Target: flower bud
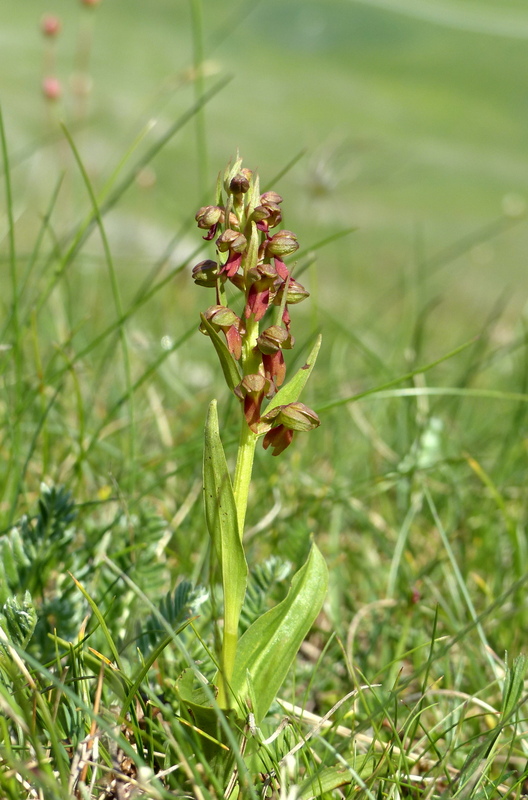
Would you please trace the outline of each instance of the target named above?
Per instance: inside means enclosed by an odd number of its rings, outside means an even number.
[[[277,193],[273,191],[269,191],[262,194],[260,198],[261,205],[267,205],[271,203],[278,205],[283,202],[283,198]]]
[[[266,231],[270,228],[274,227],[282,221],[282,214],[279,205],[271,203],[266,205],[260,205],[255,207],[251,219],[256,222],[259,229]]]
[[[238,173],[231,179],[229,187],[231,193],[236,194],[245,194],[249,190],[250,186],[250,179],[251,174],[249,170],[243,170]],[[249,173],[249,177],[244,173]]]
[[[278,425],[267,432],[263,439],[263,448],[266,449],[271,446],[272,448],[272,455],[277,456],[282,452],[290,445],[293,438],[294,431],[289,429],[282,425]]]
[[[270,386],[270,382],[260,373],[246,375],[243,379],[241,383],[235,390],[235,394],[243,401],[244,413],[248,426],[256,433],[259,421],[261,405],[265,395],[269,392]]]
[[[270,215],[270,211],[265,205],[260,205],[255,207],[251,217],[252,220],[257,223],[267,219]]]
[[[48,37],[53,37],[57,36],[60,32],[62,26],[60,20],[57,16],[53,15],[45,15],[41,21],[41,30],[43,34]]]
[[[309,292],[298,282],[293,279],[290,279],[287,288],[287,304],[297,304],[309,297]],[[281,305],[284,291],[284,284],[277,292],[273,299],[273,303],[276,305]]]
[[[195,216],[199,228],[204,229],[209,229],[218,223],[223,217],[223,209],[217,206],[207,206],[199,209]]]
[[[234,230],[228,229],[215,241],[220,252],[224,252],[229,251],[237,253],[243,253],[247,247],[247,241],[244,235]]]
[[[296,235],[292,232],[287,230],[281,230],[275,234],[266,244],[266,252],[269,254],[279,256],[286,256],[296,251],[299,247]]]
[[[43,78],[42,85],[42,91],[46,99],[52,101],[56,101],[61,98],[62,90],[62,86],[60,82],[57,78],[50,76]]]
[[[193,267],[192,272],[192,277],[196,284],[205,287],[210,288],[216,286],[216,283],[219,272],[217,262],[210,260],[204,260]]]
[[[258,373],[245,375],[239,387],[236,390],[236,394],[240,397],[244,397],[249,394],[257,394],[264,393],[269,387],[269,383],[262,374]]]
[[[313,430],[320,425],[320,420],[317,414],[307,406],[300,402],[294,402],[282,407],[278,417],[279,423],[292,430],[306,432]]]
[[[260,281],[265,279],[268,285],[272,285],[277,277],[276,267],[272,264],[268,262],[258,264],[254,267],[249,269],[247,273],[249,280],[253,282]]]
[[[263,354],[270,355],[275,353],[282,348],[291,349],[293,343],[293,339],[290,333],[282,327],[274,325],[264,330],[257,339],[257,344],[258,348]]]
[[[207,309],[204,313],[205,318],[216,328],[227,329],[233,325],[238,328],[240,325],[240,318],[230,309],[224,306],[216,305]]]
[[[101,1],[102,0],[81,0],[82,4],[88,7],[94,7],[98,5]]]

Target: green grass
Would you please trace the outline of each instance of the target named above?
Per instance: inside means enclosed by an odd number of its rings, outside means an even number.
[[[0,76],[4,126],[0,367],[0,628],[8,634],[0,644],[0,797],[10,798],[118,797],[138,783],[148,797],[243,797],[472,798],[526,797],[525,631],[526,627],[526,465],[528,374],[524,306],[526,227],[522,217],[502,215],[504,196],[523,194],[527,170],[521,82],[525,42],[442,27],[355,2],[268,3],[227,5],[233,24],[224,29],[225,5],[203,2],[204,56],[216,64],[203,114],[207,153],[197,157],[196,86],[187,71],[193,60],[190,6],[184,3],[116,1],[97,8],[92,66],[94,88],[85,118],[77,119],[70,101],[48,112],[38,93],[42,49],[37,2],[19,3],[3,15],[2,44],[7,67]],[[225,394],[209,342],[196,329],[205,296],[190,280],[188,267],[206,256],[192,217],[200,204],[212,201],[215,175],[237,148],[267,184],[305,147],[308,152],[273,187],[288,199],[288,225],[300,235],[299,265],[313,295],[299,310],[292,368],[302,365],[314,335],[323,330],[323,349],[307,389],[306,402],[318,411],[323,425],[277,459],[258,448],[247,520],[248,559],[253,569],[242,626],[285,597],[289,577],[305,560],[313,535],[332,573],[328,598],[275,705],[259,730],[233,731],[218,713],[220,749],[197,731],[178,696],[176,681],[189,666],[212,678],[220,588],[209,589],[210,556],[200,495],[203,428],[208,402],[218,396],[223,441],[230,465],[236,456],[238,408]],[[60,75],[67,80],[74,57],[81,10],[66,1],[53,4],[65,21],[59,49]],[[352,226],[359,230],[317,249],[319,242]],[[143,165],[143,186],[134,180],[136,165]],[[57,123],[63,116],[73,147]],[[524,6],[508,2],[511,15]]]

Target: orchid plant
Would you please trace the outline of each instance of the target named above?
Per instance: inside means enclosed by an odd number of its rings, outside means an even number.
[[[280,228],[282,198],[275,191],[260,192],[258,176],[242,166],[239,158],[218,177],[215,205],[203,207],[195,214],[198,227],[206,232],[203,238],[216,244],[216,259],[202,261],[192,269],[196,284],[214,291],[216,301],[201,314],[201,331],[211,339],[219,359],[228,389],[236,396],[240,409],[240,437],[234,476],[230,475],[220,436],[216,400],[211,401],[206,421],[203,474],[206,522],[223,587],[223,625],[214,690],[219,708],[232,711],[241,719],[252,713],[257,725],[263,719],[280,688],[302,642],[320,612],[327,588],[327,567],[315,543],[306,562],[294,577],[289,593],[283,601],[257,619],[239,639],[239,621],[244,602],[248,572],[243,535],[255,449],[259,440],[276,457],[290,445],[295,434],[312,430],[320,424],[317,413],[298,400],[315,363],[321,342],[319,336],[304,366],[287,382],[284,351],[294,347],[289,308],[309,296],[305,288],[294,278],[284,260],[299,248],[295,233]],[[197,719],[203,707],[189,687],[188,676],[180,682],[180,697]],[[232,287],[243,296],[240,317],[228,304],[227,290]]]

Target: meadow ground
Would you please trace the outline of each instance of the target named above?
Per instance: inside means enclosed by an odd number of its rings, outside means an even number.
[[[3,181],[0,366],[0,597],[5,640],[0,653],[0,795],[7,798],[120,797],[135,787],[153,797],[277,796],[483,798],[526,796],[526,724],[524,700],[526,605],[526,463],[528,380],[525,319],[527,154],[524,71],[528,18],[522,2],[354,2],[350,0],[238,3],[106,0],[94,9],[70,2],[25,0],[0,10],[2,51]],[[197,331],[198,315],[213,301],[189,278],[192,264],[211,255],[193,221],[198,207],[213,202],[216,174],[238,150],[267,188],[285,197],[285,225],[300,236],[295,272],[311,291],[310,301],[294,309],[297,345],[288,368],[300,367],[319,331],[324,345],[303,398],[320,415],[322,426],[277,458],[257,449],[246,533],[250,579],[242,630],[285,595],[292,575],[306,559],[312,536],[326,558],[331,578],[325,605],[266,720],[244,759],[226,732],[230,757],[211,751],[182,714],[177,678],[190,661],[212,678],[210,652],[218,642],[219,576],[210,573],[210,551],[201,502],[203,425],[209,400],[217,396],[228,465],[237,457],[238,402],[227,392],[209,340]],[[56,13],[63,23],[58,37],[44,38],[39,29],[42,13]],[[42,97],[41,80],[57,76],[63,95],[54,103]]]

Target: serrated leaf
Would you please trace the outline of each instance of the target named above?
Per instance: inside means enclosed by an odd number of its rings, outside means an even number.
[[[239,704],[244,704],[251,695],[253,699],[253,711],[257,724],[263,719],[280,688],[296,656],[300,646],[318,616],[326,594],[328,581],[328,572],[325,560],[316,546],[313,544],[307,561],[294,577],[288,595],[283,601],[260,617],[240,638],[237,649],[235,667],[230,685]]]
[[[286,405],[297,401],[306,384],[315,364],[321,344],[322,338],[319,334],[312,349],[305,365],[301,367],[289,382],[280,389],[277,393],[270,401],[263,413],[266,414],[274,408],[281,405]]]
[[[238,634],[238,625],[246,589],[248,569],[239,531],[236,505],[231,482],[219,431],[216,401],[212,401],[209,408],[205,430],[204,460],[203,465],[205,512],[207,525],[220,566],[224,597],[224,628],[223,669],[228,681],[231,674]]]
[[[202,324],[209,335],[217,353],[224,376],[227,384],[232,391],[240,384],[242,378],[236,361],[223,340],[218,333],[202,313],[201,318]]]

